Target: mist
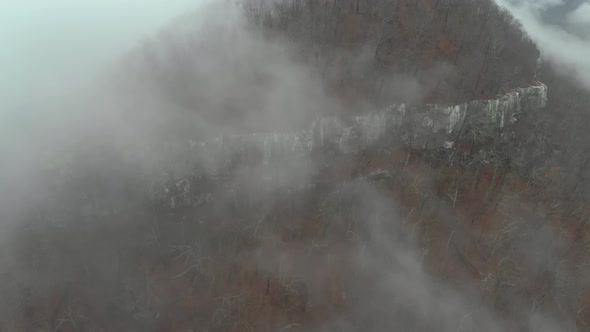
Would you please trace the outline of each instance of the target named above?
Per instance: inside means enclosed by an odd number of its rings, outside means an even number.
[[[519,22],[530,37],[538,46],[542,53],[542,59],[555,67],[563,74],[571,77],[579,83],[590,89],[590,61],[588,55],[590,51],[590,5],[587,1],[571,1],[549,0],[538,1],[530,0],[513,1],[505,0],[496,0],[498,4],[510,12]]]
[[[80,122],[72,120],[80,117],[86,107],[71,107],[89,91],[97,88],[99,79],[105,70],[146,39],[165,27],[176,17],[197,10],[204,1],[173,1],[164,5],[155,2],[133,1],[124,4],[118,1],[77,1],[61,0],[49,2],[41,1],[3,1],[0,13],[0,39],[3,43],[3,51],[0,57],[0,119],[0,150],[3,156],[3,190],[12,190],[16,192],[29,186],[25,179],[35,180],[43,153],[56,148],[68,133],[78,130]]]
[[[346,75],[361,80],[375,69],[375,44],[336,50],[347,61],[337,64],[306,53],[306,42],[267,32],[237,4],[219,1],[134,2],[61,0],[50,3],[11,1],[0,15],[3,34],[10,51],[2,55],[2,102],[0,186],[0,292],[6,301],[0,305],[0,331],[194,331],[207,328],[220,331],[391,331],[557,331],[572,327],[572,320],[554,314],[553,302],[545,307],[513,289],[537,286],[548,273],[551,284],[565,282],[558,254],[570,244],[550,230],[543,206],[534,205],[534,218],[517,209],[534,204],[510,192],[525,182],[514,179],[508,162],[498,156],[516,134],[505,125],[516,111],[536,111],[546,104],[546,85],[522,87],[496,99],[480,99],[466,106],[430,105],[426,112],[414,104],[425,103],[426,96],[450,78],[457,66],[450,60],[435,61],[421,70],[404,63],[403,72],[387,71],[370,85],[384,90],[382,100],[403,100],[410,104],[388,105],[386,116],[416,112],[417,116],[388,127],[371,92],[348,103],[325,82],[336,82],[343,89]],[[500,222],[477,228],[460,207],[469,188],[482,201],[477,218],[498,213]],[[482,113],[491,134],[480,132],[458,112],[471,106],[472,113]],[[459,144],[465,132],[479,139],[492,157]],[[580,56],[568,63],[584,67]],[[441,111],[442,126],[437,117],[428,112]]]
[[[112,0],[102,1],[82,1],[66,0],[48,1],[27,0],[23,1],[7,0],[2,2],[2,9],[0,13],[0,38],[3,42],[3,51],[0,60],[2,75],[1,82],[2,117],[9,113],[13,117],[29,104],[39,100],[67,97],[67,94],[80,85],[85,84],[111,63],[119,59],[124,53],[168,24],[175,17],[197,9],[204,2],[200,0],[176,0],[163,3],[155,1],[131,1],[124,3]]]

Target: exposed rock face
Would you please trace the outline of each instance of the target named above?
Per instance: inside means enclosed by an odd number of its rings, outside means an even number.
[[[195,142],[192,146],[198,149],[212,148],[221,149],[228,145],[243,145],[258,148],[262,154],[264,161],[268,162],[273,155],[297,152],[308,152],[329,148],[334,148],[343,153],[356,153],[388,136],[410,132],[402,136],[406,143],[418,148],[450,147],[458,132],[468,124],[476,124],[490,130],[506,130],[511,124],[515,123],[522,112],[534,112],[545,107],[547,100],[547,86],[540,84],[531,87],[518,89],[490,100],[477,100],[453,106],[427,105],[423,107],[413,107],[403,104],[390,106],[383,110],[347,117],[331,116],[318,119],[313,122],[309,129],[292,133],[259,133],[217,138],[209,141]]]
[[[544,108],[547,102],[547,85],[541,84],[525,88],[521,88],[506,94],[500,95],[495,99],[487,100],[475,100],[460,105],[450,106],[428,105],[424,112],[412,112],[408,120],[413,125],[414,133],[409,143],[418,148],[435,147],[451,147],[461,130],[470,125],[479,129],[482,133],[494,131],[505,131],[516,122],[520,114],[524,112],[534,112]]]
[[[477,100],[454,106],[426,105],[420,108],[406,105],[394,105],[382,110],[354,116],[331,116],[315,120],[308,129],[290,133],[255,133],[244,135],[227,135],[204,141],[190,141],[188,150],[190,154],[203,155],[210,159],[217,159],[215,165],[229,165],[236,155],[263,162],[258,171],[264,174],[259,179],[285,177],[276,173],[276,169],[293,168],[293,164],[313,153],[322,153],[328,151],[335,151],[345,154],[358,153],[378,143],[386,145],[390,139],[401,139],[407,144],[415,148],[451,148],[463,130],[470,126],[480,131],[488,131],[487,135],[498,133],[507,134],[511,124],[516,122],[521,113],[538,111],[546,106],[547,98],[547,86],[541,84],[519,89],[490,100]],[[192,174],[187,177],[168,181],[155,186],[151,196],[171,208],[206,202],[210,199],[210,194],[194,188],[204,186],[195,184],[211,176],[206,174]]]

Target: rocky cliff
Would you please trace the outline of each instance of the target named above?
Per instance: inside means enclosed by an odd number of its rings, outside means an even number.
[[[298,132],[270,133],[254,133],[243,135],[227,135],[201,141],[191,140],[186,147],[180,149],[191,155],[200,155],[214,161],[216,172],[227,167],[238,160],[244,161],[253,160],[258,165],[257,169],[261,172],[259,180],[269,179],[276,182],[278,178],[285,178],[284,174],[273,177],[277,168],[290,168],[295,163],[310,159],[314,155],[325,156],[325,152],[330,151],[342,154],[355,154],[375,146],[385,146],[396,139],[416,149],[452,148],[457,140],[467,128],[478,131],[480,135],[510,137],[511,132],[510,128],[523,113],[539,111],[545,107],[547,102],[547,86],[539,83],[527,88],[520,88],[489,100],[476,100],[453,106],[432,105],[412,106],[403,104],[391,106],[381,110],[352,116],[332,116],[315,119],[307,129]],[[192,174],[169,179],[153,187],[152,197],[170,208],[205,203],[211,195],[201,184],[219,175],[209,173],[205,168]]]
[[[343,153],[356,153],[388,136],[400,134],[406,143],[418,148],[452,147],[456,135],[469,124],[477,124],[482,130],[505,131],[516,122],[521,113],[538,111],[545,107],[547,100],[547,88],[543,83],[525,88],[520,88],[490,100],[476,100],[457,105],[447,106],[436,105],[412,106],[403,104],[390,106],[382,110],[351,116],[330,116],[315,120],[308,129],[290,133],[254,133],[246,135],[221,136],[211,140],[197,142],[192,140],[191,145],[193,149],[223,149],[231,146],[236,147],[246,146],[258,149],[266,163],[275,155],[297,152],[310,152],[330,148],[334,148]]]

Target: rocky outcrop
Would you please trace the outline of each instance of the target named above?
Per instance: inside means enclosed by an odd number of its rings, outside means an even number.
[[[264,162],[268,162],[273,156],[297,152],[310,152],[325,149],[334,148],[343,153],[356,153],[386,137],[398,134],[406,143],[418,148],[451,147],[458,133],[469,124],[480,126],[482,130],[506,131],[508,127],[516,122],[522,112],[535,112],[545,107],[547,100],[547,88],[543,83],[526,88],[521,88],[489,100],[477,100],[454,106],[428,105],[419,107],[402,104],[390,106],[382,110],[354,116],[331,116],[315,120],[308,129],[291,133],[256,133],[245,135],[222,136],[208,141],[192,142],[192,147],[196,149],[222,149],[229,146],[236,147],[246,146],[257,149],[262,155]]]
[[[190,141],[187,153],[204,156],[208,159],[216,159],[216,168],[221,169],[230,165],[237,155],[244,157],[246,161],[254,159],[260,173],[268,175],[259,177],[263,179],[274,174],[273,167],[264,167],[274,165],[279,168],[294,167],[292,162],[296,162],[300,155],[305,160],[309,154],[331,151],[346,154],[355,154],[379,143],[385,145],[391,140],[400,139],[415,148],[452,148],[455,142],[465,129],[482,131],[485,136],[510,134],[510,126],[516,122],[523,112],[535,112],[545,107],[547,100],[547,86],[540,84],[526,88],[518,89],[490,100],[477,100],[454,106],[428,105],[420,107],[405,105],[393,105],[383,110],[352,116],[333,116],[316,119],[308,129],[290,133],[253,133],[245,135],[227,135],[201,141]],[[201,182],[212,177],[206,170],[202,170],[202,174],[195,173],[183,178],[170,179],[154,186],[151,197],[172,209],[183,206],[193,206],[209,201],[212,196]]]

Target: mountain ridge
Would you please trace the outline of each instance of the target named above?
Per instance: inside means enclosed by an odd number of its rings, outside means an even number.
[[[393,0],[249,1],[245,4],[279,4],[275,7],[230,7],[213,3],[211,10],[182,19],[191,23],[154,37],[121,61],[102,95],[79,107],[91,109],[79,133],[67,136],[51,154],[56,163],[40,163],[42,186],[33,188],[38,195],[25,202],[6,252],[11,254],[1,288],[12,305],[1,307],[0,329],[69,331],[344,331],[535,331],[584,330],[590,320],[590,285],[587,271],[590,210],[585,191],[590,157],[583,150],[587,123],[575,114],[584,106],[576,91],[538,63],[538,52],[511,17],[488,1]]]

